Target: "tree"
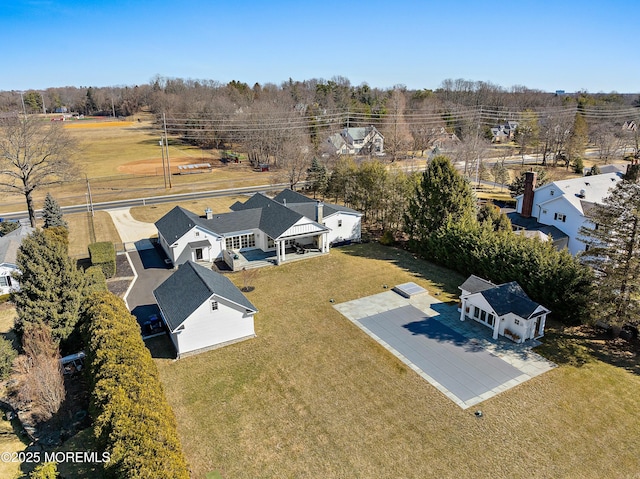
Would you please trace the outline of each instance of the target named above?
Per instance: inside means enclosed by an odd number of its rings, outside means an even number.
[[[522,113],[522,117],[518,124],[515,134],[515,140],[519,146],[523,164],[525,155],[530,147],[534,148],[538,145],[540,132],[537,115],[530,110],[526,110]]]
[[[19,396],[22,401],[31,404],[32,409],[37,413],[39,419],[45,421],[51,418],[59,409],[65,397],[65,391],[63,375],[59,360],[60,356],[58,348],[51,335],[51,331],[46,325],[29,329],[22,337],[22,343],[25,354],[16,361],[16,371],[19,377]]]
[[[593,300],[593,307],[598,316],[618,326],[628,322],[638,324],[640,281],[640,184],[622,180],[600,204],[596,203],[589,211],[590,226],[583,226],[580,230],[580,239],[587,244],[587,249],[581,256],[583,262],[593,267],[598,277],[597,295]]]
[[[518,196],[524,193],[524,189],[525,177],[526,171],[521,171],[520,175],[516,176],[513,182],[509,185],[509,189],[512,197]],[[547,175],[545,167],[533,167],[532,171],[536,172],[537,176],[536,183],[536,187],[539,187],[543,185],[547,182]]]
[[[309,188],[313,191],[314,199],[318,193],[324,197],[328,184],[328,177],[327,168],[315,157],[311,161],[311,166],[308,171],[307,180]]]
[[[473,219],[475,215],[475,202],[473,193],[469,183],[458,173],[447,156],[436,156],[429,164],[424,172],[413,197],[409,201],[408,210],[405,216],[406,231],[409,235],[412,242],[420,243],[427,239],[430,234],[445,226],[448,222],[465,222]]]
[[[63,218],[63,214],[61,208],[57,202],[50,193],[47,193],[44,201],[44,205],[42,210],[42,214],[44,223],[43,228],[61,227],[68,228],[67,222]]]
[[[62,232],[66,229],[58,227],[45,230],[37,230],[24,239],[17,255],[17,264],[20,271],[18,278],[21,288],[13,295],[17,313],[16,332],[21,335],[32,327],[46,325],[51,329],[54,339],[58,341],[64,340],[71,334],[78,319],[84,281],[82,272],[77,269],[75,262],[70,259],[67,252],[66,236]]]
[[[47,463],[42,463],[35,467],[35,469],[29,474],[29,479],[59,479],[59,474],[57,468],[57,463],[53,462],[45,462]]]
[[[567,157],[566,167],[568,168],[571,161],[584,156],[585,151],[588,141],[588,125],[583,115],[579,111],[575,116],[573,127],[569,136],[566,155]]]
[[[505,184],[510,178],[509,174],[509,170],[504,166],[504,161],[496,161],[491,169],[491,174],[494,178],[494,182],[501,184],[501,190],[503,189]]]
[[[69,159],[75,147],[75,143],[69,135],[63,129],[59,122],[52,122],[49,126],[45,126],[35,117],[16,117],[5,118],[0,124],[0,190],[7,192],[22,194],[25,198],[31,224],[34,228],[36,224],[33,194],[37,189],[55,184],[73,178],[75,174],[75,168]]]
[[[600,174],[600,170],[598,166],[594,164],[590,170],[590,171],[587,176],[591,176],[598,175]]]
[[[502,212],[499,207],[495,206],[492,202],[487,202],[479,208],[477,215],[477,220],[481,225],[486,224],[492,231],[512,231],[512,227],[511,222],[504,212]]]

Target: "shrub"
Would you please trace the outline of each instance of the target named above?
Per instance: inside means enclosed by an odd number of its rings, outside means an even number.
[[[92,266],[99,266],[102,270],[106,278],[110,278],[114,276],[116,272],[116,254],[114,245],[109,242],[99,242],[97,243],[90,244],[88,248]]]
[[[14,348],[12,342],[4,338],[0,337],[0,380],[5,379],[10,374],[12,367],[13,362],[17,355],[17,352]]]
[[[0,304],[8,302],[11,298],[11,294],[4,294],[0,295]]]
[[[60,477],[57,470],[57,463],[53,462],[43,463],[36,466],[34,470],[29,474],[29,479],[56,479]]]
[[[89,296],[83,319],[83,333],[87,347],[87,369],[91,383],[90,413],[94,420],[94,434],[100,447],[110,453],[110,461],[104,465],[109,477],[126,478],[168,477],[179,479],[189,477],[185,460],[177,434],[175,417],[165,398],[156,366],[142,339],[136,319],[130,314],[122,300],[107,292],[98,292]]]
[[[107,291],[107,287],[106,278],[102,268],[99,266],[90,266],[85,272],[85,293],[89,294],[93,292],[103,291]]]
[[[380,244],[387,246],[391,246],[395,243],[395,239],[393,233],[386,229],[379,240]]]

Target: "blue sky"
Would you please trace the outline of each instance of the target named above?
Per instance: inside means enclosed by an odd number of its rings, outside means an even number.
[[[0,32],[3,67],[0,71],[0,90],[23,90],[62,86],[110,86],[148,83],[156,75],[180,78],[279,84],[288,79],[301,80],[344,76],[355,86],[365,82],[373,87],[386,88],[402,83],[411,89],[436,88],[447,78],[490,82],[507,88],[517,84],[544,90],[640,93],[640,63],[637,33],[640,4],[637,0],[590,0],[489,2],[477,0],[439,1],[312,1],[264,0],[154,1],[0,0]]]

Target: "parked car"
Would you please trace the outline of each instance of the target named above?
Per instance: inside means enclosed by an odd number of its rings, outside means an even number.
[[[82,351],[79,352],[62,358],[61,357],[60,362],[64,375],[74,375],[82,370],[84,366],[85,353]]]
[[[143,330],[143,335],[150,335],[159,333],[164,331],[165,327],[163,322],[155,313],[149,316],[148,320],[144,322],[142,330]]]

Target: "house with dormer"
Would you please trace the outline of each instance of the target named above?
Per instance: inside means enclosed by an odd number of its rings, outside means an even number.
[[[155,223],[158,233],[158,241],[172,263],[177,266],[187,261],[208,262],[223,260],[234,270],[245,265],[243,259],[261,253],[263,260],[276,264],[281,264],[292,259],[304,259],[315,255],[328,253],[332,242],[360,239],[360,214],[350,209],[313,200],[303,201],[304,195],[282,192],[276,200],[259,193],[255,194],[245,202],[237,202],[230,207],[231,212],[215,214],[209,209],[204,217],[177,206]]]
[[[33,232],[33,228],[29,226],[21,226],[15,230],[8,233],[0,238],[0,295],[8,294],[19,290],[20,286],[18,281],[15,277],[19,270],[16,264],[18,250],[24,238]]]
[[[382,155],[384,152],[384,137],[373,125],[365,127],[357,127],[345,128],[340,132],[330,136],[328,142],[333,148],[338,155]]]
[[[536,172],[527,172],[525,176],[525,190],[523,194],[516,197],[516,212],[508,215],[514,227],[530,224],[537,228],[541,226],[553,227],[566,236],[566,246],[571,254],[575,255],[580,252],[586,250],[587,245],[579,239],[579,231],[582,226],[592,226],[589,220],[589,211],[595,204],[599,204],[622,179],[622,174],[618,172],[576,178],[551,182],[536,189]],[[547,228],[547,233],[553,236],[553,230]],[[524,229],[534,229],[530,226]]]

